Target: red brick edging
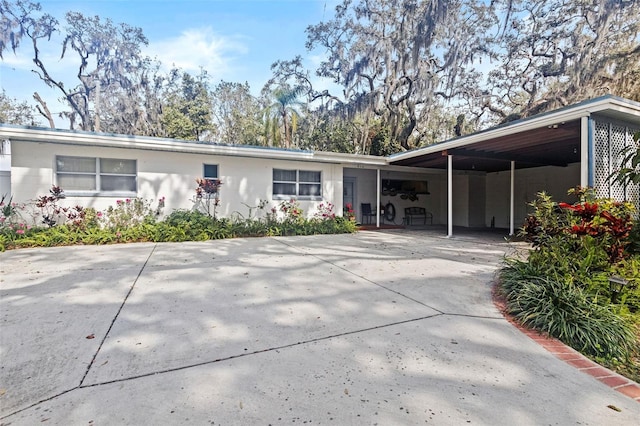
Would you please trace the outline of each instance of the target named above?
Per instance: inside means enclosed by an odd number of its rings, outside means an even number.
[[[550,352],[557,358],[564,361],[608,386],[640,403],[640,385],[633,381],[598,364],[557,339],[547,336],[535,330],[527,329],[515,321],[513,317],[506,312],[506,305],[504,299],[500,297],[496,290],[497,285],[493,291],[493,300],[495,305],[507,320],[523,333]]]

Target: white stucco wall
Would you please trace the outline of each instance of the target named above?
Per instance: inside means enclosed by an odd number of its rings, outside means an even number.
[[[461,226],[468,227],[469,225],[468,215],[469,207],[469,177],[466,175],[453,175],[453,226]]]
[[[486,174],[480,174],[478,175],[469,175],[469,210],[468,219],[469,227],[485,227],[485,215],[486,193],[487,189],[486,182]]]
[[[47,194],[51,185],[55,184],[55,155],[62,155],[130,159],[137,160],[138,197],[152,201],[154,207],[159,197],[165,197],[165,213],[178,209],[192,209],[196,185],[196,178],[202,177],[204,164],[217,164],[219,176],[223,183],[220,195],[219,215],[225,217],[236,211],[247,217],[248,209],[244,204],[255,207],[260,200],[269,200],[268,210],[282,201],[272,197],[272,169],[277,168],[322,171],[322,201],[300,201],[301,207],[309,217],[317,210],[317,206],[324,201],[334,203],[336,213],[342,212],[342,166],[338,164],[302,161],[273,160],[269,159],[142,150],[69,145],[17,141],[12,144],[12,166],[11,183],[15,201],[27,202],[41,195]],[[116,200],[124,197],[98,196],[68,196],[63,205],[81,205],[102,210],[115,204]]]
[[[580,163],[575,163],[565,167],[554,167],[550,166],[519,170],[515,170],[515,185],[514,189],[515,209],[515,228],[520,227],[531,209],[528,204],[536,198],[538,192],[545,191],[552,196],[555,201],[575,202],[575,198],[567,195],[568,190],[579,185],[580,181]],[[486,177],[486,214],[485,218],[486,226],[490,226],[492,218],[495,218],[495,226],[499,228],[509,228],[509,221],[510,171],[505,171],[494,173],[489,173]]]
[[[481,172],[454,171],[453,178],[453,225],[467,227],[484,227],[485,217],[486,181],[486,175]],[[446,171],[442,171],[438,176],[433,179],[437,186],[438,211],[434,211],[434,223],[443,224],[447,224],[448,211],[447,196],[447,180]]]
[[[453,180],[453,222],[454,226],[475,227],[490,227],[492,219],[495,219],[495,228],[509,228],[510,171],[484,174],[477,172],[454,171]],[[567,195],[569,189],[580,184],[580,165],[576,163],[565,167],[544,167],[516,170],[515,191],[515,226],[519,227],[530,210],[528,203],[535,199],[537,193],[544,190],[557,201],[575,202],[575,198]],[[446,171],[439,176],[433,176],[429,178],[434,203],[434,223],[446,224],[447,212],[447,190]]]

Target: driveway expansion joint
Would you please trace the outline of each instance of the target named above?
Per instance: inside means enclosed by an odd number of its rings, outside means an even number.
[[[82,389],[129,381],[147,377],[179,371],[236,359],[276,351],[317,342],[320,342],[337,338],[385,328],[424,320],[442,316],[443,314],[432,315],[395,322],[372,327],[365,328],[316,338],[254,351],[211,360],[166,369],[112,380],[89,384],[81,384],[78,388]]]
[[[155,243],[149,254],[145,260],[123,300],[111,322],[108,329],[102,338],[98,347],[86,369],[86,370],[78,386],[78,388],[84,387],[82,386],[104,344],[129,297],[133,291],[138,281],[157,247]]]
[[[322,256],[314,254],[310,254],[284,241],[277,239],[277,241],[286,246],[310,256],[335,267],[349,274],[359,278],[367,282],[399,296],[428,308],[437,312],[440,314],[446,314],[440,310],[425,303],[416,299],[406,295],[400,292],[389,288],[383,285],[356,273],[342,266],[336,264],[330,261],[323,258]]]
[[[63,391],[51,396],[40,400],[27,406],[18,409],[12,412],[5,415],[0,415],[0,420],[2,420],[18,414],[29,409],[37,406],[43,403],[48,402],[80,388],[79,386]],[[2,426],[5,424],[0,424]],[[11,423],[6,424],[10,425]]]

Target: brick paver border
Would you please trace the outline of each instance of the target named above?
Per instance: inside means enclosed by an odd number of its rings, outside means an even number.
[[[493,290],[493,300],[495,305],[507,320],[523,333],[546,349],[559,359],[587,374],[604,384],[640,403],[640,384],[633,381],[598,364],[567,345],[556,339],[543,334],[535,330],[528,329],[516,322],[512,316],[507,313],[505,300],[497,293],[497,283]]]

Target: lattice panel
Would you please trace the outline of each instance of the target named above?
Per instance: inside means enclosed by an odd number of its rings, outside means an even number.
[[[610,162],[611,166],[610,173],[614,173],[623,167],[623,155],[620,153],[626,148],[626,139],[627,131],[626,127],[615,125],[611,125],[609,147],[610,145]],[[613,178],[610,183],[610,197],[616,200],[620,200],[621,201],[626,199],[626,192],[624,186],[614,182],[613,183]]]
[[[606,198],[610,197],[608,178],[611,175],[609,137],[609,123],[600,122],[596,122],[594,132],[594,160],[595,164],[594,183],[594,188],[596,191],[597,196]]]
[[[622,185],[613,182],[610,176],[615,172],[624,166],[623,163],[624,156],[621,152],[628,147],[635,146],[633,135],[638,129],[627,127],[619,124],[615,124],[604,122],[596,122],[594,130],[594,161],[595,165],[594,182],[594,186],[598,196],[610,198],[621,201],[629,201],[635,204],[639,212],[640,210],[640,185],[636,184]]]

